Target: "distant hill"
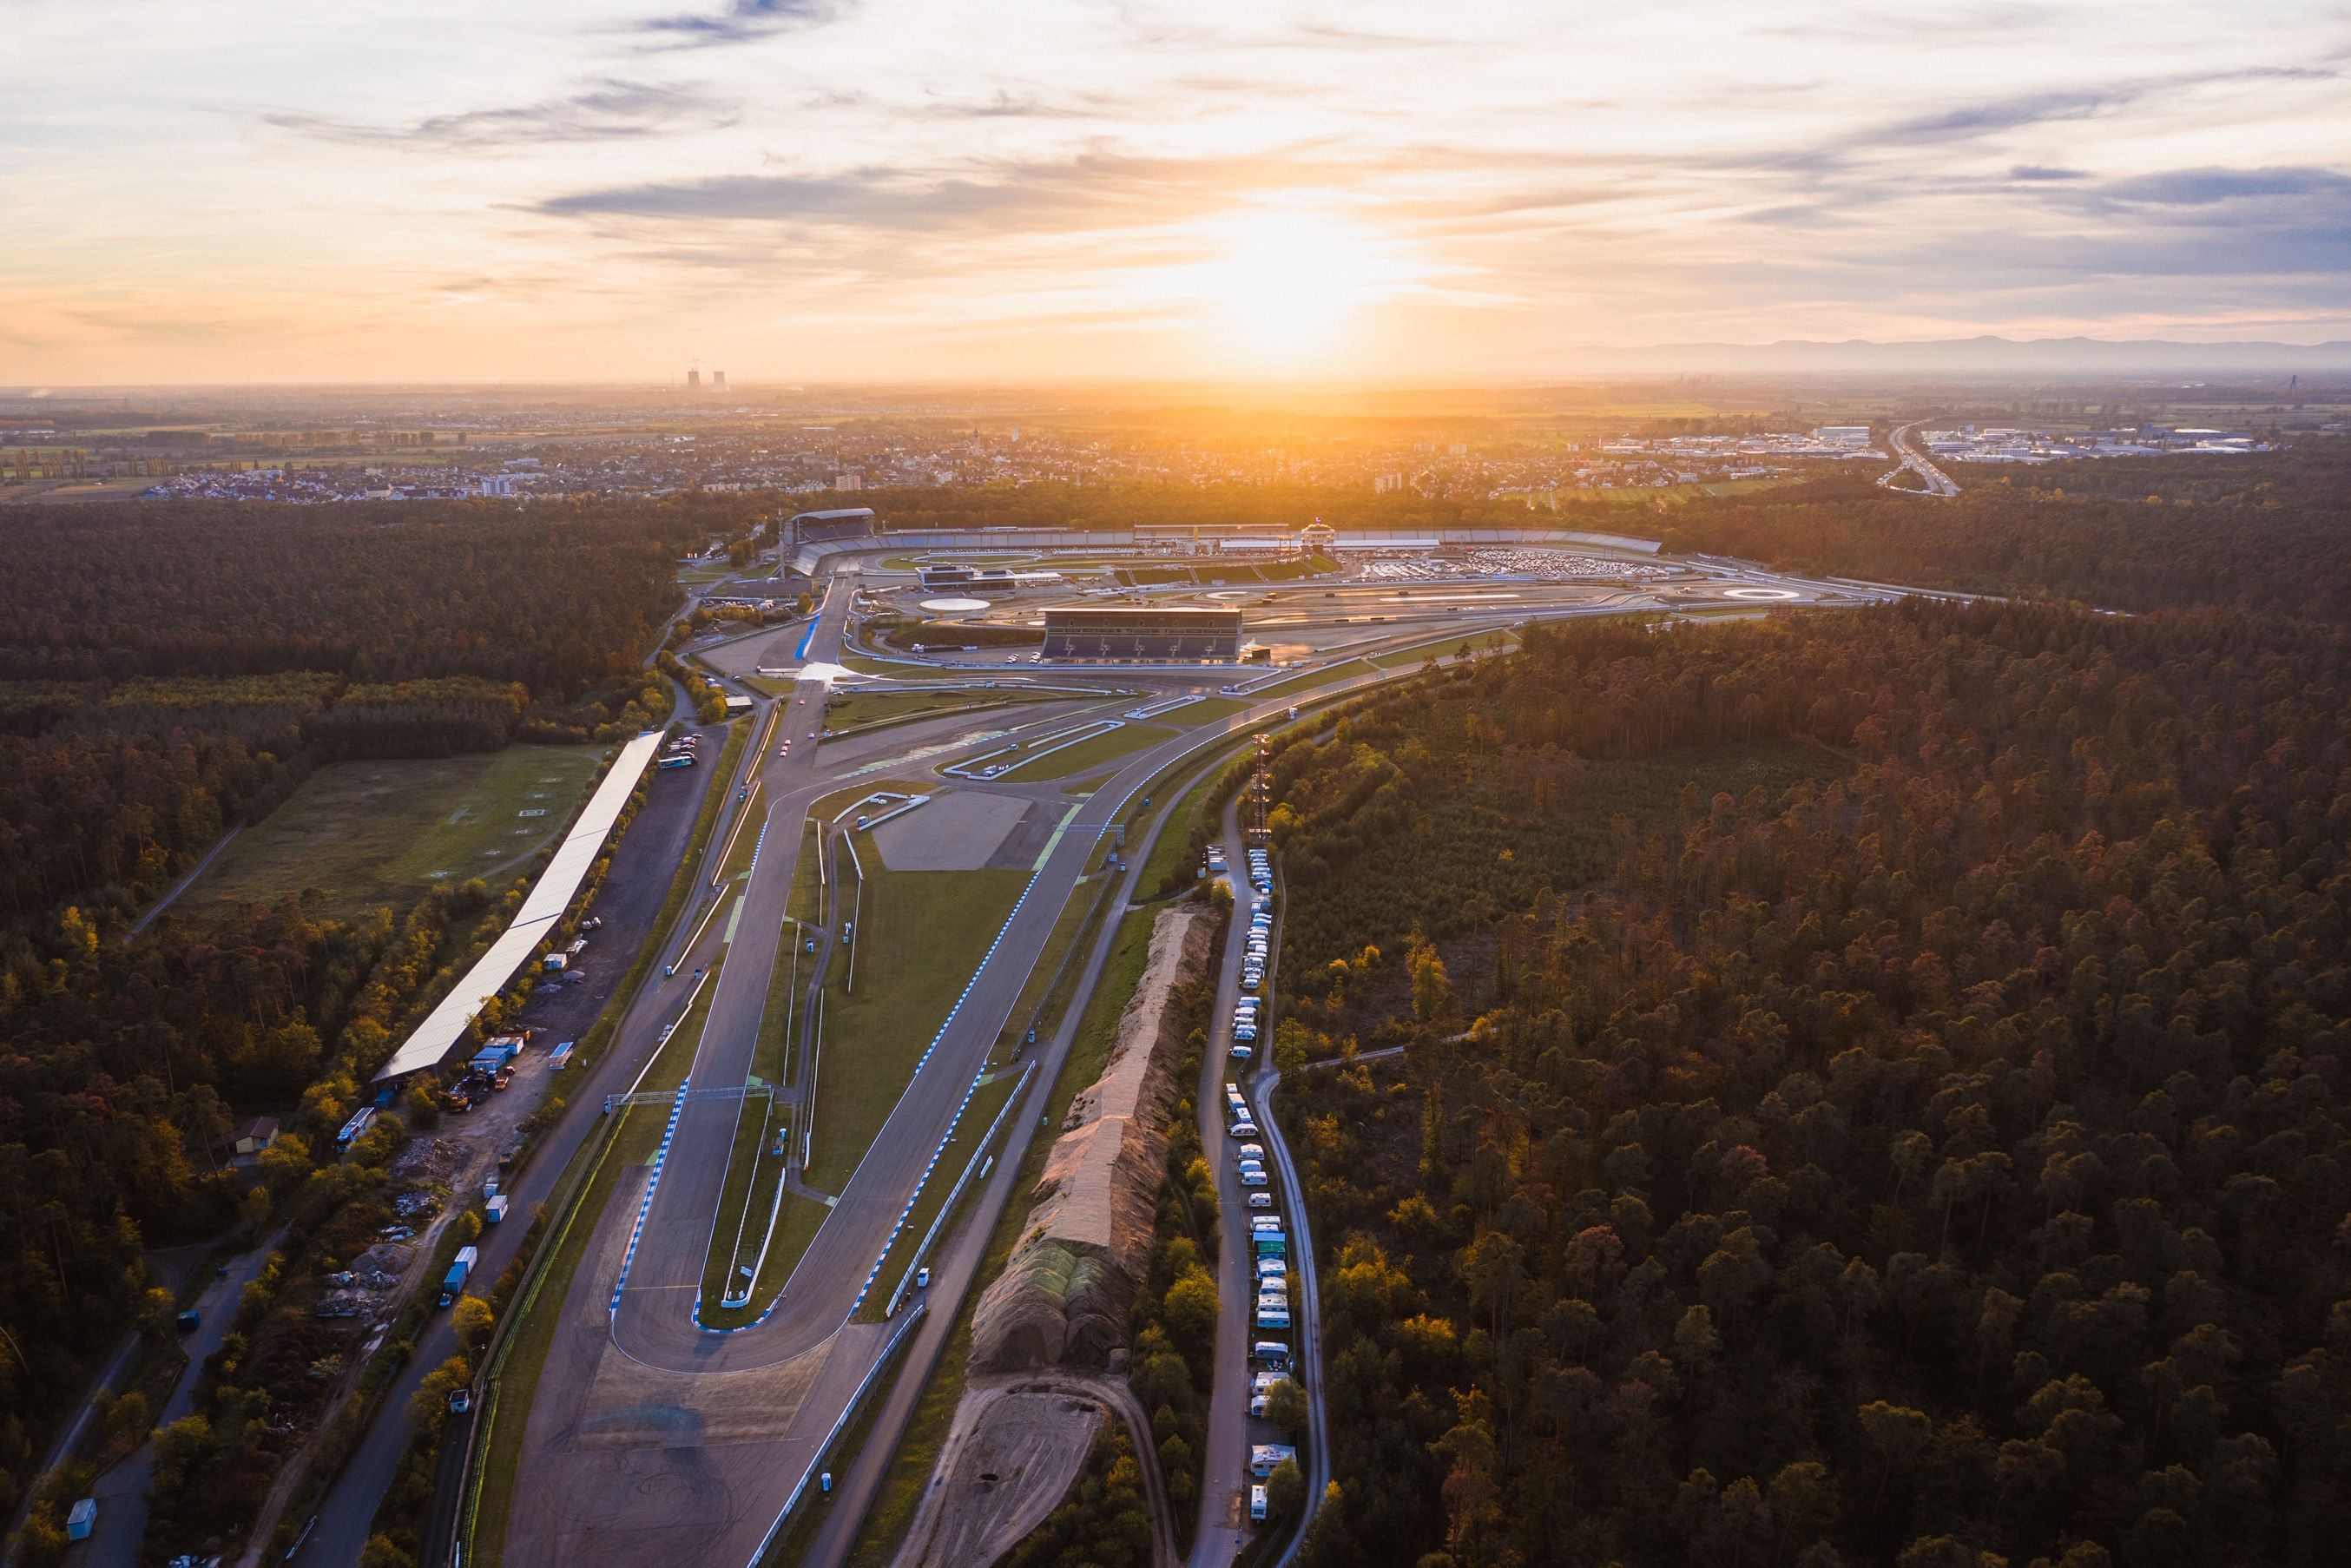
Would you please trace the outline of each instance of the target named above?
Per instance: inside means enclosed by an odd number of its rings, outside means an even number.
[[[2300,345],[2269,341],[2187,342],[2155,340],[2110,340],[2082,337],[2020,340],[1985,334],[1975,338],[1905,342],[1783,340],[1768,344],[1689,343],[1592,350],[1579,359],[1587,368],[1635,372],[1884,373],[1948,375],[2011,375],[2022,373],[2065,375],[2168,374],[2207,375],[2351,373],[2351,340]]]

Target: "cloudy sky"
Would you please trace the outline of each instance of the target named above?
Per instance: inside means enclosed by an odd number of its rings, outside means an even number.
[[[698,359],[744,384],[818,380],[1277,377],[1500,380],[1565,373],[1592,348],[1645,343],[2058,335],[2310,341],[2351,337],[2351,5],[2276,0],[2261,5],[1665,3],[1123,0],[0,0],[11,66],[0,109],[0,382],[664,379]]]

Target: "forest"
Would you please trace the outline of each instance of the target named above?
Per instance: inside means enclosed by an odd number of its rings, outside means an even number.
[[[199,504],[10,509],[0,526],[11,566],[0,578],[0,1322],[16,1354],[0,1357],[0,1507],[15,1503],[51,1422],[78,1394],[91,1359],[150,1307],[141,1249],[211,1237],[239,1218],[325,1219],[348,1193],[309,1169],[409,1015],[517,894],[468,883],[350,922],[314,920],[294,903],[193,925],[169,915],[134,938],[129,924],[235,821],[266,815],[316,764],[339,758],[434,756],[533,741],[605,741],[669,716],[669,688],[642,664],[677,602],[674,559],[704,525],[652,503],[535,507],[437,505],[324,509]],[[274,1112],[285,1129],[259,1188],[225,1166],[225,1134],[257,1110]]]
[[[1535,522],[1521,501],[1508,498],[1429,497],[1414,493],[1375,494],[1366,489],[1297,484],[1196,486],[1182,484],[1038,482],[1020,486],[880,488],[860,495],[888,531],[1013,527],[1124,528],[1142,524],[1186,525],[1212,529],[1264,523],[1295,529],[1319,518],[1335,528],[1380,528],[1416,532],[1448,527],[1526,527]],[[1580,521],[1545,513],[1541,523],[1610,529],[1625,516],[1618,507],[1594,507]]]
[[[1901,1568],[2336,1562],[2351,1493],[2351,644],[2339,625],[2218,610],[2128,619],[2044,606],[1910,604],[1673,632],[1621,624],[1535,633],[1519,656],[1430,676],[1277,765],[1277,841],[1298,883],[1277,1057],[1288,1065],[1395,1045],[1400,1057],[1299,1072],[1281,1111],[1305,1162],[1321,1260],[1335,1490],[1309,1539],[1311,1563],[1896,1563]],[[2115,564],[2189,603],[2233,580],[2262,608],[2315,604],[2257,516],[2213,560]],[[1932,504],[1907,499],[1911,548],[1964,564]],[[2094,552],[2060,538],[2045,550],[2095,589]]]
[[[1669,550],[1729,554],[1788,570],[2061,600],[2131,612],[2214,606],[2339,623],[2351,601],[2351,529],[2345,527],[2345,497],[2351,495],[2351,456],[2339,440],[2257,458],[2184,455],[2153,459],[2082,460],[1988,473],[1980,465],[1955,465],[1961,495],[1930,504],[1879,489],[1869,476],[1846,474],[1740,497],[1694,500],[1626,531],[1655,533]]]

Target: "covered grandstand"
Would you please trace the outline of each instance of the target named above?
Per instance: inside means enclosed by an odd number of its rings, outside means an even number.
[[[1199,607],[1073,606],[1047,609],[1044,659],[1161,662],[1204,661],[1232,662],[1238,659],[1243,619],[1238,609]]]

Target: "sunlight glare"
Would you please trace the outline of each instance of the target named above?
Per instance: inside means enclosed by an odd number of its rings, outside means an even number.
[[[1347,223],[1314,214],[1255,210],[1218,220],[1204,235],[1217,254],[1186,271],[1179,287],[1200,305],[1245,357],[1273,361],[1291,361],[1331,349],[1361,308],[1392,291],[1408,274],[1380,238]]]

